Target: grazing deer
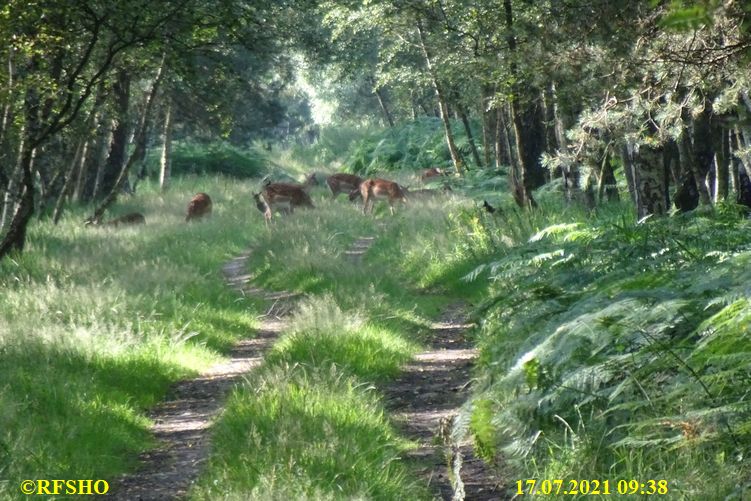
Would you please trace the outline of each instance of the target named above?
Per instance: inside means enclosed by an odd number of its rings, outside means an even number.
[[[444,171],[440,168],[433,168],[427,169],[421,172],[420,176],[420,180],[423,184],[433,178],[446,175]]]
[[[262,180],[263,186],[268,186],[274,184],[284,184],[296,186],[301,187],[308,194],[313,186],[317,186],[321,184],[318,179],[318,175],[314,172],[306,176],[303,182],[299,183],[282,181],[277,182],[273,182],[270,175],[265,176]]]
[[[332,198],[336,198],[339,194],[344,193],[350,194],[357,189],[359,193],[359,187],[363,180],[362,178],[356,175],[344,173],[339,173],[327,177],[326,182],[330,189],[332,194]]]
[[[380,179],[369,179],[360,184],[360,193],[363,199],[363,213],[367,214],[369,204],[371,213],[375,199],[387,199],[390,207],[390,211],[392,215],[395,213],[394,204],[397,200],[407,204],[407,198],[404,189],[398,184],[391,181]],[[354,193],[350,193],[350,198],[352,201]]]
[[[263,213],[267,223],[271,220],[274,211],[279,210],[285,212],[292,213],[296,207],[305,207],[314,208],[312,200],[302,185],[287,183],[271,183],[265,185],[262,191],[253,195],[257,208]]]
[[[211,214],[212,210],[212,202],[210,197],[205,193],[197,193],[189,202],[185,219],[186,222],[190,221],[194,219],[199,219]]]
[[[107,226],[116,227],[122,225],[130,225],[145,224],[145,218],[142,213],[132,212],[108,221],[104,223],[98,220],[88,219],[84,222],[85,225],[100,226]]]
[[[313,186],[318,186],[321,184],[315,171],[307,176],[302,184],[303,190],[308,194]]]

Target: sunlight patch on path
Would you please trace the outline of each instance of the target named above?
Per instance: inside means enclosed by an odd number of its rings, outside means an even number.
[[[285,291],[271,292],[248,285],[253,276],[246,272],[248,259],[251,253],[247,252],[225,264],[223,268],[225,279],[229,286],[243,295],[255,296],[273,302],[265,315],[261,317],[261,324],[254,338],[239,341],[231,351],[229,359],[213,366],[196,378],[178,383],[171,389],[167,400],[156,406],[148,415],[154,422],[152,433],[159,444],[156,449],[143,453],[139,458],[141,464],[137,472],[112,482],[110,498],[122,500],[167,500],[184,498],[197,478],[210,452],[210,428],[223,407],[225,399],[234,385],[240,383],[252,369],[262,362],[264,354],[278,338],[287,323],[282,317],[294,307],[293,300],[299,295]]]
[[[467,397],[471,376],[471,367],[479,352],[465,339],[465,333],[473,325],[466,323],[463,305],[454,304],[446,308],[439,319],[432,323],[430,330],[432,336],[430,349],[417,355],[403,367],[403,373],[386,388],[386,395],[396,423],[408,437],[418,442],[419,446],[406,454],[406,460],[414,462],[417,470],[430,489],[441,499],[494,500],[504,499],[504,494],[498,480],[485,464],[474,456],[471,443],[454,444],[450,437],[454,418]],[[452,483],[448,464],[455,470],[451,473],[460,481]]]

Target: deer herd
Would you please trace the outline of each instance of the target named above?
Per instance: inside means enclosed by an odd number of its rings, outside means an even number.
[[[353,202],[359,199],[363,200],[363,214],[372,212],[375,201],[384,200],[388,203],[392,216],[395,212],[395,207],[397,203],[407,204],[409,199],[418,200],[424,200],[445,194],[452,189],[446,184],[442,190],[430,189],[410,190],[393,181],[379,178],[364,179],[357,175],[345,173],[338,173],[325,177],[325,183],[328,187],[333,200],[343,193],[348,195],[349,200]],[[298,207],[314,207],[309,191],[314,186],[320,185],[319,175],[312,173],[306,177],[302,184],[265,181],[261,192],[253,194],[257,208],[263,213],[267,223],[271,220],[274,212],[292,213]],[[445,175],[441,168],[432,168],[421,172],[419,178],[422,183],[439,176]]]
[[[363,200],[363,214],[371,213],[376,200],[383,200],[388,203],[391,215],[395,214],[396,203],[407,204],[409,200],[428,200],[445,194],[452,189],[445,183],[443,189],[425,189],[411,190],[393,181],[380,178],[364,179],[354,174],[338,173],[325,177],[325,183],[330,190],[332,199],[336,199],[342,193],[347,194],[350,201]],[[312,187],[320,185],[319,174],[313,173],[306,177],[303,183],[276,182],[264,181],[261,191],[253,194],[256,207],[264,216],[267,226],[275,212],[290,214],[299,207],[315,208],[309,193]],[[197,193],[189,202],[185,218],[186,222],[198,220],[210,215],[212,211],[212,200],[207,193]],[[146,223],[143,214],[133,212],[101,224],[107,226],[131,225]],[[446,174],[439,168],[432,168],[421,172],[418,179],[422,183]]]

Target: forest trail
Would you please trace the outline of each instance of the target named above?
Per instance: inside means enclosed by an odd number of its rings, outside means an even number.
[[[156,406],[148,415],[154,422],[152,433],[159,443],[157,448],[143,453],[139,458],[141,463],[137,471],[112,482],[109,497],[129,501],[183,499],[200,472],[210,452],[210,426],[223,407],[227,396],[234,385],[242,381],[249,371],[261,363],[264,354],[273,344],[285,327],[286,323],[283,317],[291,311],[294,300],[299,294],[287,292],[270,292],[247,285],[251,277],[246,273],[249,252],[230,260],[223,268],[225,279],[229,286],[242,294],[257,296],[273,303],[261,320],[255,338],[242,340],[233,347],[228,361],[213,366],[199,377],[177,383],[170,391],[167,400]]]
[[[386,388],[387,405],[392,412],[398,425],[407,436],[421,444],[408,454],[408,460],[415,462],[422,477],[435,495],[444,500],[463,499],[474,501],[506,499],[503,488],[482,460],[475,457],[471,443],[454,443],[451,434],[453,421],[465,399],[471,378],[470,371],[477,352],[465,338],[465,334],[472,325],[467,323],[465,305],[457,303],[447,306],[437,320],[432,323],[430,331],[430,349],[419,354],[403,368],[402,374]],[[452,478],[457,478],[456,484],[452,485]],[[449,473],[448,464],[452,467],[453,471]]]
[[[272,292],[250,285],[251,275],[247,273],[248,252],[228,262],[223,268],[226,283],[241,294],[264,298],[271,303],[254,338],[240,341],[231,352],[229,360],[213,367],[199,377],[176,384],[166,400],[152,410],[149,417],[155,422],[152,431],[159,444],[157,448],[140,455],[141,464],[137,471],[112,483],[110,498],[126,500],[160,500],[185,498],[209,456],[211,423],[220,412],[231,388],[262,362],[264,354],[274,343],[286,326],[285,318],[292,310],[299,294],[285,291]],[[465,305],[452,303],[431,326],[430,349],[418,355],[403,368],[403,373],[385,388],[387,404],[398,427],[411,439],[418,441],[419,447],[407,454],[407,460],[411,461],[432,492],[441,499],[494,500],[502,499],[503,492],[483,462],[474,456],[471,443],[454,444],[450,437],[452,421],[464,400],[470,380],[471,365],[477,353],[464,338],[471,325],[466,322]],[[344,253],[347,259],[359,264],[376,239],[372,236],[360,236]],[[452,486],[451,478],[458,470],[460,482]],[[450,474],[447,466],[450,462],[454,471]]]

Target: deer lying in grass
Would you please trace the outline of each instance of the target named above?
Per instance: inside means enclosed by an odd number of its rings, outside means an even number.
[[[210,197],[205,193],[197,193],[189,202],[185,219],[186,222],[196,219],[200,219],[212,213],[212,202]]]
[[[359,190],[359,186],[363,182],[362,178],[356,175],[344,173],[339,173],[327,177],[326,182],[330,189],[332,194],[332,198],[336,198],[339,194],[344,193],[350,194],[355,190]]]
[[[428,169],[422,171],[420,175],[420,180],[423,184],[435,177],[444,176],[446,175],[444,171],[440,168],[435,167]]]
[[[413,190],[404,188],[406,194],[410,200],[421,200],[425,201],[433,199],[440,197],[446,196],[453,191],[449,185],[445,184],[441,189],[423,189]]]
[[[359,191],[363,199],[363,213],[367,214],[369,206],[371,213],[375,200],[380,199],[386,199],[389,204],[391,214],[395,214],[394,204],[398,201],[403,203],[407,203],[407,198],[404,189],[398,184],[394,182],[382,179],[368,179],[360,184]],[[357,198],[356,192],[353,191],[349,196],[351,201]]]
[[[145,217],[140,212],[132,212],[103,223],[89,219],[85,221],[85,225],[102,226],[106,226],[117,227],[121,225],[130,225],[145,224]]]
[[[292,213],[296,207],[305,207],[314,208],[312,201],[303,185],[288,183],[270,183],[265,185],[261,192],[253,194],[256,206],[264,215],[267,224],[271,219],[274,211],[277,210],[288,213]]]

